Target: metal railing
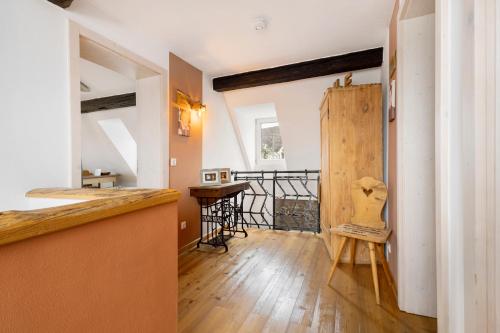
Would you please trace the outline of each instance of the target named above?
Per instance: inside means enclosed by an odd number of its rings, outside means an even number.
[[[243,193],[242,202],[243,223],[249,227],[262,227],[279,230],[290,230],[311,231],[317,233],[321,232],[320,225],[319,193],[320,183],[320,170],[295,170],[293,171],[233,171],[234,180],[243,180],[250,181],[250,188]]]

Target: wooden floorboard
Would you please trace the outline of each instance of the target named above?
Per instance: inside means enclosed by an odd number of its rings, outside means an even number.
[[[381,291],[381,306],[376,306],[370,268],[366,265],[340,265],[333,280],[333,289],[327,286],[328,275],[331,263],[321,238],[311,233],[289,232],[251,229],[248,238],[234,238],[229,243],[229,253],[223,253],[208,246],[186,252],[179,257],[179,333],[204,332],[230,333],[329,332],[370,332],[436,332],[436,319],[407,314],[398,310],[394,299],[380,267],[379,276]]]

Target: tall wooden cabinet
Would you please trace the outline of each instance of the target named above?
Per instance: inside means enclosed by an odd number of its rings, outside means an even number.
[[[383,180],[383,141],[382,118],[382,97],[380,84],[366,84],[346,87],[332,87],[327,90],[321,104],[321,204],[320,209],[322,234],[327,248],[332,258],[338,249],[338,237],[331,234],[331,227],[345,223],[349,223],[353,213],[351,199],[351,185],[354,180],[367,176]],[[364,242],[357,242],[356,263],[369,263],[369,252]],[[350,256],[350,247],[342,257],[343,262]]]

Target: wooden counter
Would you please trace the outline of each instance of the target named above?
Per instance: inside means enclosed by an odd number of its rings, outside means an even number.
[[[89,200],[84,202],[49,208],[26,211],[12,211],[0,212],[0,245],[7,244],[33,237],[65,229],[111,217],[154,206],[177,201],[180,195],[176,190],[166,189],[59,189],[38,189],[28,192],[25,196],[33,198],[70,199]]]
[[[214,185],[197,186],[189,187],[190,191],[190,196],[196,197],[213,198],[221,198],[231,194],[240,192],[246,190],[250,188],[250,181],[232,181],[234,182],[224,184]]]

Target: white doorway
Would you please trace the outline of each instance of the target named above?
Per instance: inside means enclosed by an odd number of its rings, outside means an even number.
[[[168,78],[167,71],[160,67],[73,22],[70,22],[69,46],[71,113],[71,183],[73,187],[82,187],[82,171],[93,173],[98,169],[102,172],[119,174],[117,185],[126,186],[154,188],[162,188],[168,186],[168,125],[167,90]],[[135,104],[128,107],[82,114],[82,100],[104,97],[103,94],[135,94]]]
[[[81,144],[82,186],[97,187],[137,187],[137,155],[138,147],[137,143],[139,114],[136,105],[136,82],[130,78],[85,59],[80,58],[81,119]]]

